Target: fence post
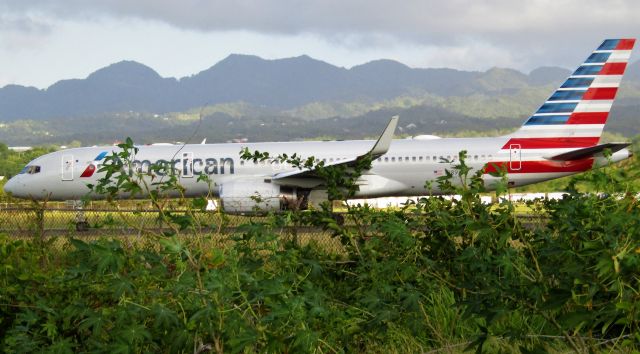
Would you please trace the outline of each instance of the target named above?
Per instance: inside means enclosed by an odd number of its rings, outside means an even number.
[[[36,201],[32,201],[33,210],[35,214],[35,235],[40,245],[44,245],[44,240],[45,242],[44,235],[45,231],[44,216],[46,205],[46,200],[41,203]]]

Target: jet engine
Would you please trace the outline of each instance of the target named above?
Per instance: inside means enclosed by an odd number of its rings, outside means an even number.
[[[228,182],[221,185],[219,190],[221,203],[224,211],[231,214],[260,214],[284,210],[297,209],[306,209],[307,205],[306,198],[308,191],[298,189],[265,182],[262,180],[254,180],[241,180]]]

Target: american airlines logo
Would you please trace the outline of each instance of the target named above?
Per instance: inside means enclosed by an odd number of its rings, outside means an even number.
[[[86,168],[79,177],[83,178],[87,178],[92,176],[95,172],[100,161],[104,159],[108,153],[107,151],[102,151],[101,153],[97,155],[94,159]]]
[[[147,174],[154,173],[159,176],[172,175],[181,175],[185,176],[194,175],[208,175],[235,174],[235,160],[232,158],[187,158],[167,160],[162,159],[154,160],[133,160],[128,172],[132,176],[134,172],[137,173]],[[80,177],[85,178],[90,178],[99,169],[100,161],[104,159],[109,152],[105,151],[99,154],[85,169]]]
[[[208,158],[204,159],[200,158],[185,158],[181,159],[166,160],[160,159],[155,161],[147,160],[133,160],[132,167],[129,172],[131,174],[135,172],[146,174],[152,172],[160,176],[181,174],[182,175],[208,175],[231,174],[235,174],[235,162],[233,158]]]

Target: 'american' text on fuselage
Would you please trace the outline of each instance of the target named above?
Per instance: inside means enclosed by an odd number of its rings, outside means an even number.
[[[194,159],[187,158],[185,159],[174,159],[169,161],[161,159],[155,161],[147,160],[134,160],[128,174],[132,175],[134,171],[145,174],[154,173],[160,176],[164,176],[168,174],[174,175],[179,174],[184,176],[191,175],[201,175],[235,174],[234,159],[230,158],[192,158]]]

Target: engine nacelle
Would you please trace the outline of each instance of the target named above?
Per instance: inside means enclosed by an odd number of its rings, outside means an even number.
[[[271,212],[275,212],[294,208],[301,209],[306,209],[306,196],[308,192],[301,191],[290,187],[285,187],[275,184],[265,182],[262,180],[240,180],[222,184],[219,191],[221,203],[224,211],[231,214],[259,214]]]

